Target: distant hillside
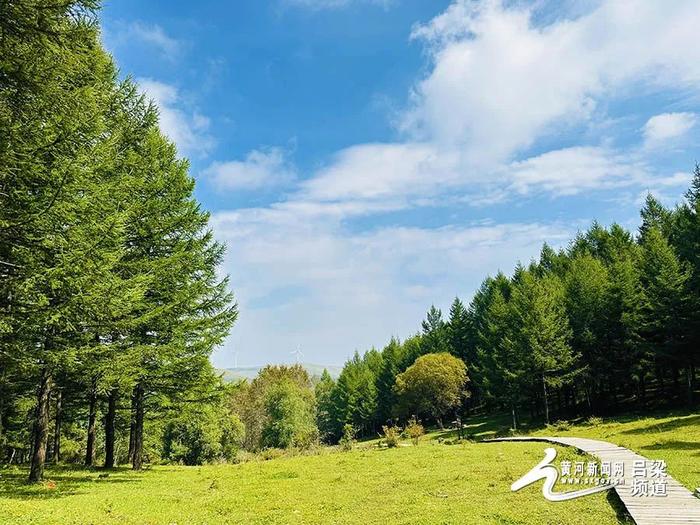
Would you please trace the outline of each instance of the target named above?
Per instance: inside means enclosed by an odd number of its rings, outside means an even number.
[[[256,377],[259,371],[264,366],[255,366],[253,367],[243,367],[220,369],[223,374],[224,380],[228,382],[244,379],[252,379]],[[310,376],[315,377],[320,377],[324,369],[328,370],[329,373],[334,379],[338,377],[342,369],[342,366],[328,365],[322,365],[306,363],[300,363],[306,369]]]

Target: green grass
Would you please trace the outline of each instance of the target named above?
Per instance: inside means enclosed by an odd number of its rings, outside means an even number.
[[[687,412],[666,413],[647,416],[627,416],[611,418],[603,418],[599,421],[584,420],[569,422],[558,422],[548,427],[525,427],[517,434],[540,436],[565,436],[597,439],[614,443],[634,451],[650,459],[663,459],[667,461],[669,474],[692,491],[700,486],[700,414]],[[486,439],[505,432],[510,424],[509,416],[471,418],[467,423],[467,433],[476,439]],[[431,439],[454,438],[455,431],[431,434]]]
[[[539,483],[512,494],[509,485],[542,459],[543,443],[440,443],[440,438],[450,438],[449,433],[431,433],[419,445],[385,449],[363,445],[349,453],[324,450],[318,455],[289,457],[240,464],[197,467],[161,466],[136,474],[123,469],[108,473],[66,469],[48,470],[46,478],[52,482],[36,486],[24,484],[25,469],[0,470],[0,524],[214,524],[237,523],[281,524],[449,524],[478,523],[525,524],[594,523],[601,525],[624,521],[614,494],[600,494],[556,504],[543,500]],[[596,427],[583,423],[563,432],[550,429],[532,430],[538,434],[554,434],[593,437],[620,443],[653,458],[667,459],[671,475],[691,488],[700,483],[700,415],[690,414],[681,416],[605,421]],[[483,418],[470,421],[469,432],[486,438],[504,425],[499,418]],[[560,459],[577,455],[572,449],[560,448]]]
[[[599,439],[615,443],[634,451],[650,459],[663,459],[667,461],[669,474],[692,491],[700,486],[700,414],[686,414],[671,416],[632,418],[632,417],[603,420],[602,424],[594,425],[584,423],[563,431],[555,431],[559,435]],[[554,430],[546,429],[535,432],[535,434],[546,435]]]

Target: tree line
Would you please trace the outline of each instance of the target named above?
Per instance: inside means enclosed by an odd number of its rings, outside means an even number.
[[[384,427],[418,419],[439,424],[485,409],[509,410],[515,429],[525,413],[545,421],[576,414],[603,414],[625,406],[672,402],[693,404],[700,347],[700,171],[697,167],[684,201],[670,210],[649,195],[641,212],[641,227],[634,234],[616,223],[607,228],[595,223],[558,252],[545,244],[537,260],[487,278],[467,305],[456,297],[446,318],[432,306],[416,335],[351,357],[336,380],[327,373],[314,380],[301,367],[269,366],[254,381],[224,386],[209,361],[211,350],[225,338],[238,313],[226,280],[216,274],[225,249],[212,238],[207,215],[195,200],[187,163],[159,130],[157,109],[142,96],[133,81],[119,79],[116,67],[100,45],[95,0],[0,2],[0,463],[30,463],[30,481],[40,481],[46,461],[67,461],[108,467],[129,462],[137,470],[147,461],[162,459],[190,464],[235,458],[239,446],[252,450],[297,447],[374,435]]]
[[[193,197],[194,182],[188,173],[188,164],[159,130],[157,110],[129,79],[120,80],[113,61],[100,45],[96,0],[0,2],[0,462],[30,462],[30,481],[41,480],[45,463],[65,458],[94,466],[98,454],[107,468],[128,460],[139,470],[165,428],[173,457],[187,429],[180,416],[193,404],[207,403],[217,411],[209,415],[224,450],[236,429],[225,402],[226,392],[208,359],[213,348],[222,341],[238,314],[226,280],[216,275],[225,248],[213,239],[208,216]]]
[[[641,225],[635,235],[616,223],[607,228],[597,223],[578,235],[563,249],[556,251],[545,243],[538,258],[527,265],[518,264],[510,277],[501,272],[485,279],[467,306],[456,297],[445,320],[440,310],[431,306],[419,332],[402,342],[393,338],[384,349],[355,354],[345,365],[336,382],[326,373],[316,387],[319,433],[331,443],[340,439],[344,425],[351,424],[362,435],[374,435],[387,422],[406,418],[420,409],[415,403],[407,413],[401,376],[422,355],[448,353],[465,363],[470,382],[453,416],[458,419],[477,410],[494,409],[510,411],[513,428],[517,429],[523,413],[543,421],[585,414],[605,414],[629,406],[646,407],[667,403],[693,405],[696,386],[696,367],[700,358],[700,168],[696,167],[691,185],[682,203],[670,210],[649,194],[641,211]],[[432,407],[417,414],[439,424],[447,410]]]

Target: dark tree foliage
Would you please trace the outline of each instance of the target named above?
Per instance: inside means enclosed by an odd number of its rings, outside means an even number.
[[[223,258],[223,247],[213,241],[206,214],[193,198],[194,182],[172,144],[159,132],[157,110],[145,101],[131,81],[118,82],[115,65],[100,45],[94,0],[34,0],[25,2],[0,2],[0,461],[31,462],[30,482],[41,480],[46,460],[77,459],[92,467],[102,455],[108,468],[127,458],[116,458],[117,442],[124,440],[128,399],[132,399],[131,458],[136,469],[144,461],[144,447],[160,437],[161,421],[180,403],[205,403],[215,397],[221,383],[207,360],[213,348],[223,340],[237,314],[226,280],[217,279],[217,268]]]

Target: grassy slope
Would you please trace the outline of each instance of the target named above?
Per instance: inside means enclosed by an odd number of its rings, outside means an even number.
[[[700,487],[700,414],[683,412],[651,416],[629,416],[605,419],[600,423],[593,425],[583,421],[576,424],[556,424],[546,428],[526,428],[520,433],[544,436],[550,435],[583,437],[608,441],[630,449],[650,459],[664,459],[668,462],[669,474],[691,490]],[[493,437],[495,433],[508,427],[510,420],[506,417],[484,417],[470,420],[467,432],[479,439]]]
[[[81,524],[144,523],[154,524],[285,523],[361,524],[376,523],[437,524],[456,523],[595,523],[599,525],[619,522],[611,495],[596,495],[568,502],[552,503],[543,500],[539,484],[511,494],[509,485],[542,458],[542,443],[484,443],[438,444],[438,437],[450,437],[433,433],[418,446],[393,449],[364,448],[348,453],[325,452],[320,455],[282,458],[264,462],[200,467],[157,467],[137,475],[123,469],[101,478],[99,471],[49,470],[47,478],[55,482],[31,487],[21,482],[26,473],[22,470],[0,470],[0,523],[24,524],[31,523]],[[652,457],[662,457],[668,461],[671,474],[691,488],[700,483],[700,414],[673,417],[607,421],[595,428],[585,425],[559,433],[613,440]],[[488,436],[502,424],[501,420],[485,418],[471,422],[470,433]],[[571,449],[561,449],[562,458],[576,455]],[[554,433],[552,429],[535,432]]]

